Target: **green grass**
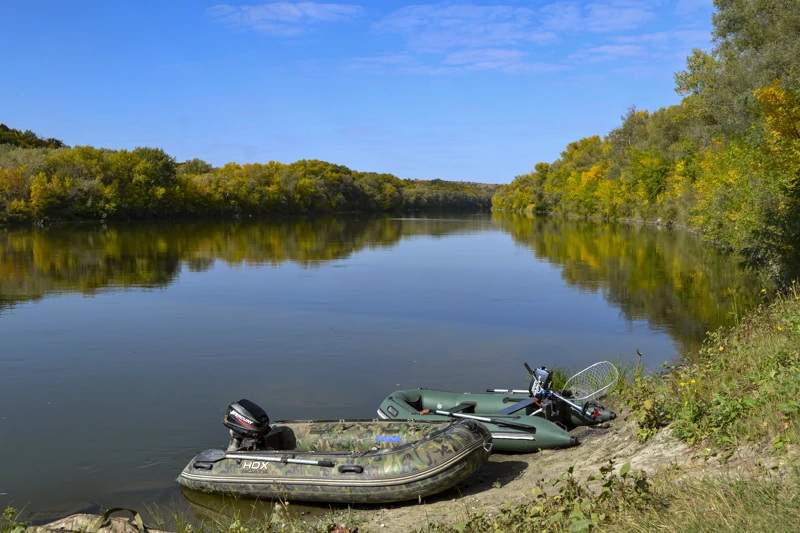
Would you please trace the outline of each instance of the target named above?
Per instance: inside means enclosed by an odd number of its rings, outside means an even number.
[[[21,512],[11,507],[9,507],[4,510],[2,517],[0,520],[0,533],[20,533],[26,530],[26,524],[21,520],[20,516]]]
[[[800,486],[796,475],[788,479],[775,479],[764,477],[753,479],[707,479],[686,481],[672,480],[662,484],[657,491],[658,507],[645,507],[619,514],[612,526],[604,527],[600,530],[624,533],[674,532],[697,533],[757,531],[774,533],[795,532],[799,530],[798,521],[800,514]]]
[[[733,327],[710,333],[701,349],[687,358],[688,363],[668,368],[668,372],[658,375],[644,376],[639,372],[626,371],[633,379],[621,379],[615,394],[618,401],[629,409],[639,421],[639,439],[646,440],[665,425],[670,424],[674,435],[692,445],[702,445],[716,452],[727,453],[743,444],[756,445],[767,444],[775,451],[785,450],[787,445],[798,442],[800,435],[800,316],[800,290],[794,284],[789,292],[776,298],[774,302],[755,310]]]
[[[275,503],[274,510],[270,512],[257,505],[248,506],[244,500],[245,505],[241,505],[219,508],[212,512],[205,511],[202,516],[193,520],[185,513],[180,513],[168,508],[162,510],[153,506],[147,507],[148,514],[153,518],[154,528],[184,533],[312,533],[336,531],[338,533],[347,533],[349,529],[339,525],[347,524],[351,529],[359,522],[354,514],[348,510],[336,511],[332,510],[324,516],[305,520],[294,512],[288,502]]]
[[[666,473],[650,480],[644,473],[625,472],[625,464],[620,475],[607,469],[583,482],[574,479],[570,472],[553,482],[559,492],[547,496],[542,489],[535,489],[528,503],[503,509],[494,514],[478,511],[463,522],[453,524],[431,523],[416,533],[470,533],[499,532],[518,533],[535,531],[562,532],[654,533],[667,532],[699,533],[752,531],[776,533],[797,532],[800,513],[800,480],[796,472],[787,477],[774,477],[767,473],[752,479],[710,478],[684,480]]]
[[[331,511],[328,515],[309,520],[303,520],[290,511],[289,504],[277,503],[274,512],[264,512],[262,507],[252,506],[252,513],[241,507],[227,509],[221,508],[213,516],[209,515],[199,519],[193,519],[185,512],[179,512],[169,508],[161,508],[157,506],[146,506],[149,518],[144,520],[148,528],[183,533],[349,533],[360,520],[350,511]],[[23,533],[28,525],[21,519],[21,512],[9,506],[0,519],[0,533]]]
[[[643,471],[632,473],[629,462],[618,469],[610,463],[602,467],[585,481],[576,479],[571,468],[562,476],[547,483],[542,482],[532,490],[529,502],[518,506],[508,506],[493,514],[481,511],[472,515],[464,522],[455,524],[431,523],[416,533],[475,533],[493,531],[513,533],[525,533],[535,531],[559,531],[582,532],[589,531],[613,522],[620,510],[653,505],[653,484]],[[558,489],[555,495],[547,484]]]

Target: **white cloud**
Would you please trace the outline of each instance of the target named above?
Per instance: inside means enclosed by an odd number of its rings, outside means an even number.
[[[546,29],[576,33],[584,32],[603,33],[633,29],[642,25],[653,19],[655,15],[650,8],[649,2],[643,1],[610,0],[605,2],[595,2],[583,5],[577,2],[557,2],[543,6],[539,11],[542,27]]]
[[[413,62],[413,59],[410,55],[402,53],[404,54],[388,54],[383,56],[361,57],[352,59],[352,62],[357,64],[372,65],[406,64]]]
[[[654,13],[646,8],[644,3],[637,3],[617,2],[613,1],[608,3],[594,3],[587,5],[586,10],[585,22],[588,30],[594,32],[610,32],[626,30],[638,27],[654,18]]]
[[[555,31],[579,31],[584,25],[582,21],[581,6],[576,2],[556,2],[542,7],[539,11],[540,22],[543,27]]]
[[[527,54],[523,51],[511,49],[470,49],[448,54],[444,59],[444,64],[461,65],[485,65],[490,68],[493,66],[504,66],[521,62]]]
[[[676,44],[694,44],[698,45],[710,43],[711,36],[708,31],[694,30],[674,30],[676,31],[650,33],[644,34],[614,37],[614,40],[621,43],[632,43],[653,44],[663,46],[672,46]]]
[[[510,65],[502,69],[503,72],[511,74],[529,74],[553,72],[558,71],[567,70],[570,68],[564,65],[536,61],[538,62],[529,62]]]
[[[606,45],[589,48],[571,55],[569,59],[578,60],[584,60],[592,62],[607,61],[616,60],[625,57],[641,56],[649,54],[645,46],[624,44],[622,45]]]
[[[535,13],[533,9],[508,6],[481,6],[465,5],[438,5],[406,6],[389,14],[372,26],[377,32],[397,33],[405,37],[409,48],[419,52],[442,52],[461,47],[503,47],[512,45],[540,44],[554,41],[556,36],[551,32],[539,30],[535,22]]]
[[[443,61],[444,65],[451,65],[460,67],[464,70],[498,70],[503,72],[516,74],[550,72],[563,69],[563,66],[540,62],[527,62],[525,57],[529,54],[519,50],[509,49],[473,49],[454,52],[446,55]]]
[[[558,37],[562,33],[571,40],[575,34],[599,34],[632,29],[641,26],[655,17],[650,5],[661,0],[594,0],[587,3],[572,1],[555,2],[542,6],[448,4],[412,5],[399,8],[373,24],[374,32],[396,34],[405,39],[406,53],[414,54],[416,72],[440,73],[467,70],[496,70],[509,73],[541,73],[562,69],[566,66],[554,64],[551,50],[544,49],[544,45],[563,44],[564,40]],[[579,53],[570,59],[609,59],[623,55],[641,54],[641,47],[633,45],[623,48],[624,43],[610,43],[620,48]]]
[[[585,48],[571,54],[567,59],[577,62],[590,62],[609,61],[634,57],[645,57],[663,62],[663,68],[675,68],[673,60],[677,59],[681,60],[689,54],[692,48],[699,47],[708,47],[710,40],[710,35],[707,31],[693,30],[676,30],[632,35],[612,36],[608,38],[609,44]]]
[[[215,5],[208,9],[209,15],[217,21],[231,26],[248,28],[265,33],[287,36],[303,34],[311,23],[323,22],[350,21],[363,10],[360,6],[349,4],[341,4],[305,2],[276,1],[258,5],[233,6],[225,4]]]
[[[669,58],[678,58],[682,60],[691,53],[692,48],[708,49],[711,44],[711,36],[709,32],[697,30],[676,30],[674,31],[660,32],[636,35],[620,36],[613,38],[614,42],[620,44],[645,46],[652,57]]]

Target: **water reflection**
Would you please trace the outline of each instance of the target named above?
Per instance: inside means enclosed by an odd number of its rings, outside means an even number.
[[[482,217],[455,219],[412,219],[331,217],[271,222],[248,221],[141,224],[106,226],[63,226],[27,229],[0,229],[0,309],[20,301],[39,299],[49,293],[75,291],[91,294],[103,288],[118,287],[159,288],[172,283],[184,267],[193,272],[207,271],[217,260],[234,265],[240,264],[276,266],[287,261],[309,267],[321,262],[346,258],[361,249],[394,246],[403,238],[420,235],[442,236],[459,232],[492,229]]]
[[[329,516],[333,524],[336,512],[348,508],[343,505],[331,505],[320,503],[286,502],[282,501],[241,499],[234,496],[224,496],[205,493],[181,487],[181,493],[197,522],[209,526],[213,529],[228,529],[235,520],[244,525],[251,525],[254,530],[263,529],[264,525],[272,523],[281,530],[303,522],[316,522]]]
[[[170,285],[184,268],[192,272],[205,272],[219,260],[231,265],[278,265],[287,261],[310,267],[326,261],[344,259],[363,249],[395,246],[402,238],[493,230],[486,216],[455,218],[410,219],[341,217],[302,219],[277,222],[249,221],[142,224],[107,226],[79,226],[26,229],[5,229],[0,231],[0,311],[20,301],[35,300],[52,293],[78,291],[88,295],[112,287],[160,288]],[[560,267],[565,283],[584,291],[601,291],[607,301],[618,307],[627,320],[646,320],[655,327],[664,329],[685,347],[698,344],[708,330],[730,323],[735,313],[758,304],[760,283],[756,277],[741,268],[738,260],[703,243],[693,234],[642,226],[495,214],[491,222],[538,258]]]
[[[653,326],[665,330],[686,348],[702,342],[706,332],[731,323],[737,313],[753,307],[759,303],[761,286],[757,276],[741,267],[739,258],[722,252],[702,242],[698,236],[681,231],[670,231],[663,228],[630,224],[613,224],[539,217],[494,215],[493,220],[500,229],[510,234],[516,243],[531,250],[537,258],[558,266],[566,283],[581,290],[601,291],[605,300],[618,307],[627,320],[646,320]]]
[[[209,494],[181,487],[181,493],[198,522],[218,527],[223,529],[229,526],[233,520],[239,520],[243,525],[251,522],[264,524],[270,522],[274,509],[274,502],[267,500],[245,500],[231,496],[227,497]]]

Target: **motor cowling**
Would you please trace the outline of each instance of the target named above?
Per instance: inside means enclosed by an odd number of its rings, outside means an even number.
[[[552,383],[552,371],[543,366],[536,369],[532,374],[529,389],[531,396],[535,397],[539,396],[541,392],[550,390]]]
[[[227,409],[223,421],[224,425],[229,428],[236,437],[260,440],[270,429],[268,415],[263,409],[254,403],[246,399],[242,399],[237,402],[232,403]]]

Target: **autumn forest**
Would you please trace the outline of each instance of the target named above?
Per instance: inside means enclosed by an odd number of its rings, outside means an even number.
[[[622,119],[622,124],[604,137],[592,136],[569,144],[554,163],[538,163],[531,173],[516,177],[511,184],[500,189],[493,198],[494,209],[613,219],[629,219],[653,221],[699,231],[704,238],[743,253],[753,264],[780,273],[796,262],[800,237],[800,38],[800,12],[795,1],[760,1],[748,2],[717,1],[713,34],[715,45],[710,54],[696,48],[687,60],[686,69],[675,74],[676,91],[683,96],[682,103],[652,112],[631,108]]]
[[[379,212],[431,210],[462,211],[489,210],[610,219],[644,220],[696,230],[706,239],[742,253],[751,263],[779,274],[796,261],[800,230],[800,44],[797,34],[800,18],[793,1],[759,1],[746,3],[719,1],[713,20],[714,47],[711,53],[696,49],[687,60],[686,69],[675,74],[676,90],[683,98],[680,104],[652,111],[629,109],[619,126],[603,137],[596,135],[570,143],[555,161],[537,163],[532,172],[516,177],[507,187],[476,183],[402,179],[390,174],[356,171],[340,165],[316,160],[277,163],[213,166],[198,158],[179,163],[162,149],[141,147],[130,150],[114,150],[84,146],[68,147],[61,140],[43,138],[0,124],[0,222],[28,221],[150,218],[332,212]]]

